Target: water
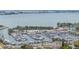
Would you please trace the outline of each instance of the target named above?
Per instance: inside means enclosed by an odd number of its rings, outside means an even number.
[[[74,23],[75,22],[79,22],[79,13],[44,13],[46,14],[42,13],[44,14],[25,14],[11,15],[0,15],[0,25],[5,25],[9,27],[14,27],[18,25],[23,26],[28,25],[31,26],[29,25],[34,26],[52,26],[56,27],[57,22],[69,22]]]
[[[11,15],[0,15],[0,25],[2,25],[7,26],[13,28],[11,27],[16,27],[17,25],[22,26],[28,25],[31,26],[51,26],[56,27],[57,22],[71,22],[72,23],[79,22],[79,13],[44,13],[46,14],[43,13],[41,14],[25,14]],[[5,32],[4,30],[5,37],[5,38],[11,42],[17,42],[11,37],[7,35],[9,34],[5,34],[6,33],[8,32],[6,30]],[[29,40],[32,38],[26,37],[30,39]]]

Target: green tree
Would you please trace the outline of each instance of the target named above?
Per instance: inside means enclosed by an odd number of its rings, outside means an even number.
[[[24,44],[20,47],[23,49],[33,49],[33,47],[29,45],[25,44]]]

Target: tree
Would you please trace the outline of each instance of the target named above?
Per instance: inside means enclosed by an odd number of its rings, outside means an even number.
[[[79,40],[75,41],[74,40],[74,45],[79,48]]]
[[[71,49],[73,48],[69,46],[68,43],[64,43],[65,41],[66,40],[62,39],[62,47],[59,48],[64,49]]]
[[[62,39],[62,47],[64,47],[65,46],[64,41],[66,40]]]
[[[79,26],[77,26],[76,29],[76,31],[79,31]]]
[[[69,46],[69,45],[65,43],[64,46],[60,47],[60,49],[71,49],[73,48]]]
[[[24,44],[20,47],[23,49],[32,49],[34,48],[30,45]]]
[[[59,23],[58,21],[57,26],[58,27],[70,27],[74,25],[71,23]]]
[[[58,21],[57,26],[58,28],[60,23]]]
[[[4,43],[2,39],[0,39],[0,42],[3,43]]]

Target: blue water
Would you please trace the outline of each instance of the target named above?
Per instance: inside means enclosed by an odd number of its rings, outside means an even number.
[[[79,22],[79,13],[43,13],[41,14],[25,14],[11,15],[0,15],[0,25],[5,25],[10,27],[14,27],[18,25],[23,26],[28,25],[31,26],[29,25],[34,26],[56,26],[57,22],[70,22],[74,23],[75,22]]]

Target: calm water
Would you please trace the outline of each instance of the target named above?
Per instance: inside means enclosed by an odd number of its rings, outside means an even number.
[[[10,27],[14,27],[18,25],[22,26],[26,25],[30,25],[33,26],[31,25],[38,26],[56,26],[56,23],[59,22],[73,22],[71,23],[75,22],[79,22],[79,13],[44,13],[46,14],[42,13],[44,14],[26,14],[12,15],[0,15],[0,25],[5,25]]]

